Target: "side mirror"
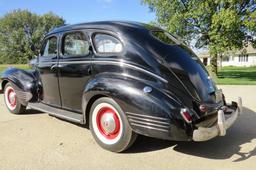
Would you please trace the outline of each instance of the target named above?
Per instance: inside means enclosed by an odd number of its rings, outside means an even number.
[[[36,50],[35,46],[34,45],[33,43],[31,46],[30,44],[30,47],[31,51],[35,52]]]

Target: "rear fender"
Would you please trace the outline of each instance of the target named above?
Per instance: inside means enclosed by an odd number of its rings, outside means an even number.
[[[144,86],[150,86],[141,81],[125,77],[109,76],[104,75],[91,80],[86,86],[84,90],[83,99],[83,110],[85,111],[85,115],[84,120],[86,120],[86,116],[89,112],[90,107],[88,103],[92,104],[90,101],[96,96],[104,96],[109,97],[115,100],[120,106],[127,116],[129,122],[133,130],[138,133],[145,135],[166,139],[176,139],[177,134],[172,134],[171,127],[176,131],[181,129],[184,139],[182,140],[187,140],[187,135],[185,135],[184,126],[184,122],[179,112],[182,104],[178,102],[175,98],[170,96],[166,96],[163,92],[151,86],[152,91],[148,93],[144,92]],[[133,124],[129,118],[136,116],[142,119],[148,121],[153,122],[162,121],[166,122],[169,127],[167,127],[159,133],[159,132],[151,129],[133,126]]]
[[[15,68],[7,68],[9,69],[5,70],[1,76],[1,86],[2,92],[4,89],[6,84],[9,82],[12,84],[16,92],[18,99],[23,105],[27,105],[27,103],[32,101],[36,101],[38,97],[37,92],[37,79],[33,71],[26,71],[21,69]]]

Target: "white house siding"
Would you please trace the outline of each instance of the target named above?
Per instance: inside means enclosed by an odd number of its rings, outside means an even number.
[[[240,50],[231,52],[229,55],[228,59],[227,61],[227,56],[222,58],[224,59],[222,61],[220,64],[220,58],[218,58],[218,65],[225,66],[234,66],[247,67],[256,66],[256,48],[252,48],[254,47],[250,44]],[[204,52],[198,54],[198,55],[201,60],[204,64],[208,65],[210,64],[210,60],[211,58],[208,52],[206,51]],[[239,59],[239,55],[241,56],[240,61]],[[248,59],[247,61],[247,57],[248,55]]]
[[[248,60],[247,62],[243,61],[244,62],[239,61],[239,57],[238,55],[232,56],[229,57],[229,61],[222,61],[222,66],[238,66],[243,67],[241,66],[245,67],[256,66],[256,54],[249,54],[248,56]]]

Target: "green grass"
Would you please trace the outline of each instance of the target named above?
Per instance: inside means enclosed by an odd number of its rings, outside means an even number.
[[[217,84],[226,85],[256,85],[256,67],[224,67],[220,69],[219,68],[218,76],[216,79]]]
[[[0,64],[0,74],[2,72],[9,67],[14,67],[27,70],[28,68],[29,70],[29,68],[28,64]]]

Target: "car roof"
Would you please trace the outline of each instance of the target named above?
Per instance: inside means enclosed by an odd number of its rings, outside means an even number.
[[[46,36],[60,32],[72,30],[81,29],[102,29],[115,31],[119,31],[125,28],[139,29],[142,30],[159,30],[160,28],[147,24],[138,22],[128,21],[99,21],[95,22],[92,22],[76,24],[63,26],[53,29],[53,30],[46,34]]]

